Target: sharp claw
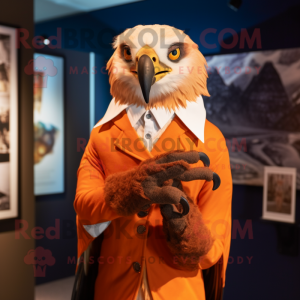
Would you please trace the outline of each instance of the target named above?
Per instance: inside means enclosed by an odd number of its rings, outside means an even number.
[[[213,173],[213,189],[211,190],[215,190],[220,186],[221,182],[219,175],[214,172]]]
[[[190,207],[188,201],[183,197],[181,197],[180,200],[180,204],[181,204],[183,208],[182,217],[188,214],[190,209]]]
[[[203,152],[199,152],[199,157],[200,159],[203,163],[205,167],[209,167],[210,165],[210,160],[208,156],[204,153]]]
[[[183,217],[188,214],[190,210],[190,206],[187,200],[183,197],[182,198],[181,196],[180,201],[181,206],[182,204],[183,212],[181,213],[174,211],[173,206],[174,205],[169,204],[165,204],[161,205],[161,210],[162,214],[167,220],[178,219],[182,218]]]

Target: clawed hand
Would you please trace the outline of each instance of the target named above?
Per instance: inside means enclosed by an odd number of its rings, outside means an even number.
[[[220,177],[209,169],[210,161],[206,154],[195,151],[183,152],[179,150],[144,161],[139,167],[140,171],[148,175],[141,183],[145,195],[150,199],[151,203],[161,204],[161,212],[166,219],[180,218],[189,212],[189,205],[185,194],[182,189],[180,181],[185,181],[202,180],[213,181],[213,190],[216,190],[220,185]],[[197,163],[200,159],[206,167],[191,168],[190,164]],[[182,207],[182,212],[180,212],[173,206],[180,203]]]
[[[191,151],[186,152],[180,151],[173,151],[145,160],[136,168],[123,172],[112,174],[106,178],[105,187],[105,198],[107,203],[121,215],[128,216],[149,208],[151,204],[160,204],[163,216],[167,219],[178,218],[188,214],[189,210],[189,204],[186,196],[182,188],[181,181],[205,180],[209,181],[213,181],[213,190],[217,189],[220,184],[220,180],[219,176],[208,168],[210,163],[209,158],[203,152]],[[200,160],[204,163],[204,167],[191,168],[190,164],[195,164]],[[174,205],[181,203],[182,211],[180,212],[176,211]]]

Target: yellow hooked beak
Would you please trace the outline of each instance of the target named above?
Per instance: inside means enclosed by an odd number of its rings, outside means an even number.
[[[173,70],[163,63],[159,61],[159,58],[155,51],[150,47],[146,45],[137,52],[136,59],[136,65],[131,68],[131,72],[138,78],[142,91],[144,98],[146,103],[149,103],[149,98],[151,86],[156,82],[160,80]]]

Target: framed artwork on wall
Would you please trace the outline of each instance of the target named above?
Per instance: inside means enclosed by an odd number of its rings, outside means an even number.
[[[282,222],[295,223],[296,199],[295,201],[296,193],[296,168],[272,167],[264,167],[264,178],[263,201],[263,219],[264,219]]]
[[[273,166],[294,167],[298,169],[297,180],[297,188],[300,189],[300,58],[300,47],[290,49],[281,49],[270,51],[257,51],[235,54],[215,55],[206,57],[208,65],[207,71],[209,76],[207,84],[210,97],[204,97],[207,119],[217,126],[225,136],[230,158],[230,166],[223,166],[231,169],[234,184],[239,184],[263,186],[264,178],[263,174],[264,166]],[[220,150],[225,144],[220,140]]]
[[[18,51],[16,45],[16,28],[9,27],[0,25],[0,220],[4,220],[8,219],[17,218],[19,213],[19,209],[18,180],[19,176],[18,167],[18,60]]]
[[[64,126],[64,58],[57,56],[41,54],[36,53],[32,62],[33,67],[29,65],[33,71],[34,79],[34,191],[35,195],[42,195],[64,193]]]

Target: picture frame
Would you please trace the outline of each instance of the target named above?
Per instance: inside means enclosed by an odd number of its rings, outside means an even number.
[[[65,131],[65,93],[64,89],[65,71],[64,64],[66,59],[62,56],[42,53],[35,53],[33,61],[34,91],[34,192],[35,196],[40,196],[58,194],[64,193],[65,189],[65,145],[64,141]]]
[[[293,167],[297,168],[297,189],[300,190],[300,76],[299,68],[300,64],[300,47],[292,48],[269,50],[249,51],[240,53],[205,55],[208,64],[207,69],[208,77],[207,86],[210,97],[203,96],[206,113],[206,118],[220,129],[225,138],[230,158],[230,167],[234,184],[256,186],[263,186],[264,180],[264,166]]]
[[[296,168],[274,167],[265,167],[264,170],[263,202],[263,214],[262,218],[268,220],[290,223],[295,223],[296,199],[296,184],[297,170]]]
[[[19,132],[18,128],[19,124],[18,111],[19,100],[18,99],[18,51],[16,43],[17,39],[17,28],[0,24],[0,179],[0,221],[19,218],[19,163],[18,159],[19,155]]]

